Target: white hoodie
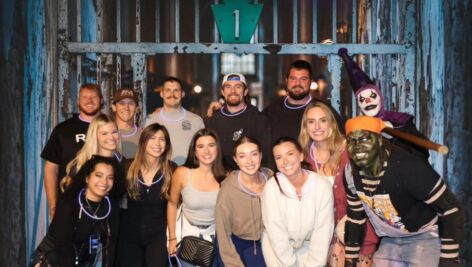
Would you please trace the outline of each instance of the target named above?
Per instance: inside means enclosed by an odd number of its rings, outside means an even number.
[[[283,267],[287,266],[310,267],[325,266],[327,262],[327,257],[331,239],[333,235],[334,223],[333,196],[331,184],[319,175],[308,170],[308,178],[302,188],[302,198],[298,198],[294,187],[282,173],[276,173],[283,193],[282,193],[275,179],[269,179],[265,187],[262,197],[262,217],[265,228],[262,237],[262,248],[265,261],[268,267]]]

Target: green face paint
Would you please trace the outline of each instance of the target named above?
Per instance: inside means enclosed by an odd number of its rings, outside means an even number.
[[[352,160],[355,165],[361,168],[366,168],[375,167],[375,162],[379,162],[379,155],[381,143],[381,135],[369,131],[363,130],[357,130],[350,133],[347,138],[347,147],[349,156]]]

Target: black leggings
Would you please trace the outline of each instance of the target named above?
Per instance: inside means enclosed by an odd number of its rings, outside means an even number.
[[[119,266],[126,267],[149,267],[160,266],[165,267],[168,263],[167,240],[166,233],[159,235],[145,243],[145,242],[123,240],[119,240],[118,255]]]

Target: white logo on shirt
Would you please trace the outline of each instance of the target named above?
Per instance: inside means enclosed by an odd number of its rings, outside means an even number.
[[[81,141],[85,142],[86,140],[86,134],[77,134],[76,136],[75,134],[76,143],[79,143]]]

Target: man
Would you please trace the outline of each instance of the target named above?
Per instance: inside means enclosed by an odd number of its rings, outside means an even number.
[[[266,159],[271,158],[270,141],[270,136],[269,123],[266,117],[250,104],[246,103],[246,97],[248,94],[248,89],[245,77],[241,74],[237,73],[231,73],[224,76],[222,83],[221,93],[225,101],[225,105],[210,118],[205,118],[205,123],[206,127],[215,130],[219,136],[222,148],[225,168],[229,170],[239,169],[233,159],[233,144],[242,136],[249,136],[255,138],[261,145],[263,152],[263,164],[268,165],[271,163]],[[264,163],[269,162],[269,164]]]
[[[409,114],[405,113],[385,110],[384,103],[384,99],[380,89],[358,65],[348,55],[348,50],[345,48],[340,48],[338,51],[339,56],[343,59],[347,72],[351,86],[356,98],[357,105],[362,114],[368,116],[380,118],[384,121],[388,127],[397,129],[420,137],[424,138],[424,135],[418,131],[415,125],[413,116]],[[384,136],[389,138],[390,142],[394,143],[413,153],[420,155],[427,159],[429,157],[429,153],[427,149],[418,146],[407,141],[389,136],[388,137],[385,133]]]
[[[89,124],[100,112],[103,99],[99,86],[94,84],[84,84],[79,89],[79,95],[78,104],[79,114],[73,114],[73,117],[59,124],[54,129],[40,156],[45,160],[44,171],[44,182],[46,194],[49,206],[49,214],[51,218],[55,215],[56,202],[59,190],[59,182],[66,174],[66,166],[75,156],[77,152],[81,149],[85,141],[87,131]]]
[[[388,142],[381,137],[381,132],[385,125],[382,120],[374,117],[362,116],[347,121],[346,127],[348,154],[353,164],[353,168],[347,167],[346,176],[348,207],[345,239],[346,247],[346,266],[353,266],[359,252],[359,246],[363,236],[364,226],[367,215],[376,232],[381,238],[380,246],[374,256],[374,266],[457,266],[459,257],[459,247],[463,233],[463,223],[458,204],[454,196],[448,189],[444,181],[424,159]]]
[[[147,126],[153,123],[158,123],[164,125],[169,132],[172,145],[172,160],[179,165],[181,165],[185,163],[192,137],[199,129],[204,128],[204,124],[202,118],[196,114],[189,111],[182,107],[182,99],[185,95],[182,83],[178,78],[170,77],[164,81],[160,94],[163,100],[163,107],[159,111],[152,114],[147,117],[145,125]]]
[[[135,117],[137,110],[139,101],[136,93],[132,90],[127,88],[123,88],[115,92],[112,105],[112,109],[115,113],[115,120],[119,129],[120,134],[121,138],[122,152],[125,157],[129,159],[134,158],[137,150],[138,145],[141,132],[141,128],[140,130],[135,123]]]
[[[301,124],[301,120],[306,106],[311,103],[319,100],[314,99],[310,93],[310,87],[313,75],[312,71],[312,67],[310,63],[304,60],[295,60],[290,66],[285,80],[287,85],[288,97],[280,98],[273,102],[263,111],[269,119],[271,128],[272,142],[283,136],[287,136],[296,139],[298,139]],[[342,126],[339,114],[334,110],[333,110],[339,125]]]

